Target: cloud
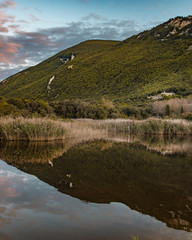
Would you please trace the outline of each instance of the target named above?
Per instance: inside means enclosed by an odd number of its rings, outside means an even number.
[[[84,21],[91,20],[106,20],[106,18],[105,18],[100,15],[92,13],[89,14],[89,15],[82,18],[82,20],[86,20]]]
[[[3,1],[0,5],[0,32],[7,33],[9,32],[9,30],[7,26],[4,26],[8,23],[11,24],[9,23],[14,23],[15,21],[15,17],[7,14],[5,11],[5,9],[10,8],[14,8],[18,5],[13,1]]]
[[[4,27],[0,27],[0,32],[7,33],[8,33],[8,28]]]
[[[16,24],[11,24],[13,25],[8,25],[8,28],[12,30],[14,32],[19,31],[20,27],[20,25]]]
[[[0,5],[0,9],[4,9],[12,7],[10,8],[14,8],[18,5],[14,2],[16,1],[3,1]]]
[[[0,42],[0,62],[3,63],[9,63],[15,61],[17,57],[16,53],[19,51],[19,48],[22,48],[22,45],[18,43],[7,41],[7,38],[6,38],[2,36]]]
[[[81,42],[87,40],[95,39],[112,40],[123,40],[143,30],[141,25],[140,27],[135,20],[129,20],[107,19],[99,15],[91,13],[80,21],[74,22],[70,22],[63,27],[59,27],[44,29],[38,29],[37,31],[31,32],[19,31],[19,25],[15,24],[10,24],[9,29],[15,30],[15,34],[11,36],[6,36],[3,32],[0,36],[1,41],[0,42],[0,69],[1,73],[0,80],[2,80],[14,73],[15,73],[27,67],[38,63],[44,60],[62,50],[68,48]]]
[[[6,12],[2,11],[0,11],[0,26],[2,27],[7,23],[14,23],[15,21],[15,17],[13,16],[7,15]]]
[[[30,16],[32,20],[33,21],[38,22],[39,21],[39,17],[38,19],[35,15],[31,14]]]
[[[0,180],[0,198],[6,198],[19,196],[16,192],[16,191],[17,190],[8,184],[8,180],[7,177],[1,177]]]

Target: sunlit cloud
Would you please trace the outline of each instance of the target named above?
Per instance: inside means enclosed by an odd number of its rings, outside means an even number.
[[[14,8],[18,5],[14,2],[16,1],[3,1],[0,5],[0,32],[3,33],[7,33],[9,32],[9,28],[5,25],[8,23],[8,24],[12,23],[11,24],[15,23],[15,16],[8,15],[5,10],[9,8]]]
[[[8,28],[4,27],[0,27],[0,32],[7,33],[8,33]]]
[[[18,49],[22,47],[22,45],[21,44],[12,42],[7,42],[5,38],[4,41],[0,40],[0,62],[3,63],[9,63],[13,61],[15,61],[16,56],[14,54],[20,50]]]

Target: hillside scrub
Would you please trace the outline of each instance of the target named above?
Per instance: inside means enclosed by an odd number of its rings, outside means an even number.
[[[68,100],[47,102],[40,100],[25,99],[15,98],[8,98],[0,97],[0,117],[6,116],[17,117],[21,116],[29,118],[34,117],[70,118],[85,118],[100,119],[115,118],[122,117],[120,111],[114,106],[112,102],[105,100],[77,100]]]
[[[114,102],[110,100],[104,98],[95,100],[93,99],[81,100],[80,99],[72,100],[55,101],[47,102],[40,100],[27,99],[19,98],[8,98],[0,97],[0,117],[6,117],[4,116],[15,117],[23,117],[27,118],[38,117],[44,117],[56,119],[60,118],[65,119],[76,119],[80,118],[101,119],[106,119],[127,118],[136,119],[140,120],[149,118],[153,116],[156,117],[167,118],[165,117],[176,118],[180,118],[188,120],[192,120],[192,95],[184,98],[174,98],[167,100],[163,100],[150,102],[146,103],[136,102],[131,102],[128,104],[124,103]]]
[[[103,98],[95,100],[91,99],[83,100],[78,99],[74,100],[70,100],[56,101],[47,102],[40,100],[27,99],[19,98],[8,98],[0,97],[0,117],[8,116],[13,117],[20,117],[20,116],[29,118],[34,117],[62,118],[66,119],[67,118],[80,118],[103,119],[113,118],[112,119],[118,118],[129,117],[141,119],[144,119],[151,116],[151,106],[142,106],[136,107],[129,105],[125,105],[121,106],[109,100]]]

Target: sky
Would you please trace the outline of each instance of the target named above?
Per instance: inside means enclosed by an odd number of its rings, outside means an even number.
[[[35,65],[60,51],[86,40],[97,39],[110,40],[123,40],[144,30],[150,29],[159,24],[177,16],[187,16],[192,14],[192,0],[98,0],[7,0],[0,0],[0,81],[30,66]]]

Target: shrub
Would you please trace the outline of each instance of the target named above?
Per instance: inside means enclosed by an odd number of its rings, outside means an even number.
[[[192,121],[192,113],[188,112],[184,113],[182,113],[181,116],[182,118],[187,120]]]

